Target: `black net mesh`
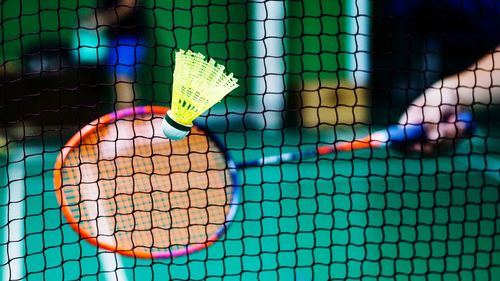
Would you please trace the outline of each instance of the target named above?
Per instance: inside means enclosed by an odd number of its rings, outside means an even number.
[[[137,279],[208,280],[215,279],[277,280],[498,280],[500,273],[500,129],[499,124],[500,42],[500,4],[496,1],[457,0],[441,1],[375,1],[361,0],[317,1],[218,1],[67,0],[63,1],[0,0],[0,268],[1,280],[130,280]],[[54,182],[55,163],[68,140],[95,118],[133,106],[171,106],[175,53],[180,49],[199,52],[223,65],[238,78],[240,86],[195,121],[226,149],[228,157],[238,163],[301,151],[360,139],[395,124],[412,125],[423,124],[424,135],[416,141],[395,145],[382,140],[383,146],[332,153],[318,157],[305,157],[290,162],[238,168],[236,182],[242,185],[236,212],[224,234],[213,245],[190,254],[168,259],[147,259],[116,254],[93,245],[76,233],[60,209]],[[472,112],[474,123],[455,122],[462,112]],[[135,176],[145,176],[131,166]]]

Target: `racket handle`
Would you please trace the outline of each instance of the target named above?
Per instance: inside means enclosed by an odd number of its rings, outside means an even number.
[[[414,141],[419,139],[423,137],[425,133],[423,123],[418,125],[395,125],[389,126],[387,130],[388,138],[388,142],[395,143],[401,143]],[[457,117],[457,122],[461,122],[465,123],[467,133],[471,133],[473,129],[474,125],[472,114],[469,112],[460,112]]]

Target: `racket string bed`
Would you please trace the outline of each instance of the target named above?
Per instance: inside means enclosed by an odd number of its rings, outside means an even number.
[[[59,198],[68,221],[85,238],[102,247],[130,255],[147,257],[175,255],[209,243],[220,234],[225,227],[233,198],[232,176],[228,170],[224,153],[218,144],[212,142],[204,132],[197,129],[184,141],[172,142],[161,135],[161,127],[162,115],[151,110],[140,114],[135,113],[133,118],[125,113],[120,119],[120,113],[108,120],[100,120],[77,136],[84,139],[70,141],[63,155],[64,162],[60,163],[61,181],[59,185]],[[163,114],[162,108],[158,109]]]

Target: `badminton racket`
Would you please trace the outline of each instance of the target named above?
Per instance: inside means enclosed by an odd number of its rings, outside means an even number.
[[[342,151],[379,147],[389,144],[419,138],[423,132],[422,126],[394,126],[375,134],[364,139],[324,146],[298,153],[291,153],[238,163],[234,162],[221,142],[201,128],[194,125],[188,137],[178,141],[172,141],[164,137],[162,131],[162,120],[168,108],[149,106],[125,109],[102,117],[90,123],[73,136],[63,148],[55,164],[54,179],[57,197],[68,223],[80,236],[96,246],[125,255],[142,258],[168,258],[188,254],[205,248],[219,239],[233,220],[239,204],[241,188],[237,175],[238,168],[275,164]],[[459,120],[471,123],[471,115],[462,115]]]

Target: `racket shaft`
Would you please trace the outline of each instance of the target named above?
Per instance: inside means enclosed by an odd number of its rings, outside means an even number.
[[[258,159],[245,162],[237,166],[238,168],[243,167],[260,167],[266,165],[278,165],[282,163],[287,163],[314,157],[328,154],[332,153],[336,151],[349,151],[355,149],[361,149],[376,145],[370,142],[368,137],[364,139],[359,141],[347,142],[340,143],[333,145],[327,145],[312,149],[303,150],[299,152],[293,152],[285,153],[278,155],[269,156]]]
[[[350,151],[358,149],[376,148],[393,144],[415,141],[421,139],[425,133],[424,126],[421,124],[415,125],[411,124],[407,125],[398,125],[390,125],[386,130],[382,130],[362,139],[348,142],[343,142],[332,145],[321,146],[314,149],[310,149],[294,152],[285,153],[278,155],[263,157],[264,158],[244,162],[238,165],[237,168],[244,167],[260,167],[266,165],[278,165],[282,163],[286,163],[328,154],[340,151]],[[462,112],[458,114],[457,121],[465,123],[466,130],[470,133],[473,129],[474,125],[471,112]]]

